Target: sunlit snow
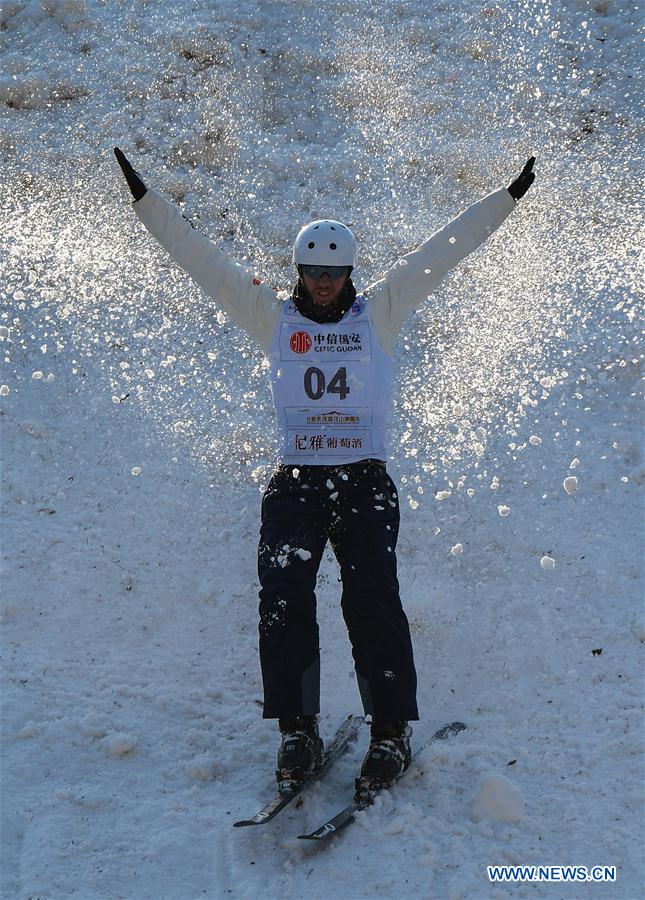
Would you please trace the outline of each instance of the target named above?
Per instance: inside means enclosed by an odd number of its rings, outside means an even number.
[[[607,0],[503,0],[499,3],[338,0],[149,3],[145,0],[11,0],[0,7],[0,183],[0,319],[3,512],[2,889],[10,897],[255,897],[402,896],[432,898],[522,897],[527,886],[489,885],[484,866],[494,862],[617,864],[620,876],[610,895],[631,900],[642,888],[642,486],[639,289],[642,285],[641,59],[636,4]],[[424,757],[401,783],[325,853],[310,852],[293,835],[320,823],[350,791],[367,737],[301,806],[260,834],[234,833],[230,820],[251,813],[272,787],[276,725],[262,720],[257,645],[256,549],[261,497],[277,458],[267,363],[258,347],[168,259],[139,223],[111,149],[118,144],[143,176],[232,258],[277,290],[294,285],[291,245],[301,224],[324,215],[350,224],[358,240],[357,288],[365,287],[473,201],[511,182],[531,153],[536,155],[536,182],[506,222],[408,320],[395,348],[397,366],[388,468],[398,486],[403,521],[397,549],[402,596],[414,640],[422,714],[413,741],[453,718],[467,721],[468,731]],[[339,572],[327,549],[318,582],[325,737],[360,703],[339,602]],[[312,555],[294,535],[275,562],[295,566]],[[553,897],[550,885],[533,885],[535,897]]]

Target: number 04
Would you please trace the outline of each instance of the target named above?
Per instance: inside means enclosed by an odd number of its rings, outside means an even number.
[[[325,376],[322,370],[316,367],[309,367],[304,374],[304,389],[307,396],[313,400],[317,400],[321,398],[325,392],[339,395],[339,399],[344,400],[350,392],[350,388],[347,383],[346,367],[341,367],[333,376],[326,387]]]

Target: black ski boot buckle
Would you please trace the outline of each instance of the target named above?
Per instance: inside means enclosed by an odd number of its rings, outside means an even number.
[[[275,773],[278,787],[278,792],[282,795],[286,795],[300,791],[304,785],[305,779],[304,773],[300,770],[292,769],[277,769]]]
[[[368,778],[359,775],[355,780],[355,791],[354,800],[361,805],[368,805],[371,801],[373,794],[387,786],[378,779]]]

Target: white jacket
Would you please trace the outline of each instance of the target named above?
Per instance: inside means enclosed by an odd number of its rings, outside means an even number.
[[[363,291],[374,328],[384,350],[389,353],[406,319],[419,307],[453,267],[482,244],[491,233],[498,228],[514,208],[515,202],[506,188],[501,188],[475,203],[413,251],[400,259],[382,277]],[[174,205],[149,188],[142,199],[133,204],[138,218],[173,258],[230,317],[256,340],[266,353],[279,315],[281,302],[273,289],[261,283],[248,271],[196,230]]]

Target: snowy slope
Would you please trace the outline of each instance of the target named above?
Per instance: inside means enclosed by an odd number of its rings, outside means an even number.
[[[2,896],[7,898],[386,897],[639,897],[642,889],[643,467],[637,305],[640,235],[637,4],[621,2],[399,2],[380,9],[364,2],[174,3],[9,0],[0,6],[2,199],[0,336],[5,364],[0,383],[2,442]],[[497,234],[460,268],[407,324],[401,339],[389,467],[404,500],[399,559],[401,590],[413,630],[422,710],[417,739],[452,718],[467,721],[468,731],[427,755],[403,782],[323,852],[294,840],[346,799],[366,737],[303,802],[260,833],[230,828],[271,791],[276,725],[262,720],[256,633],[256,549],[261,491],[276,459],[266,367],[259,350],[166,259],[137,222],[111,152],[115,144],[208,235],[273,285],[291,284],[290,246],[300,223],[323,214],[351,223],[360,241],[359,287],[473,200],[511,180],[531,152],[537,155],[537,183]],[[359,701],[338,603],[337,568],[329,553],[319,574],[324,736]],[[614,885],[490,885],[485,866],[499,863],[617,865]]]

